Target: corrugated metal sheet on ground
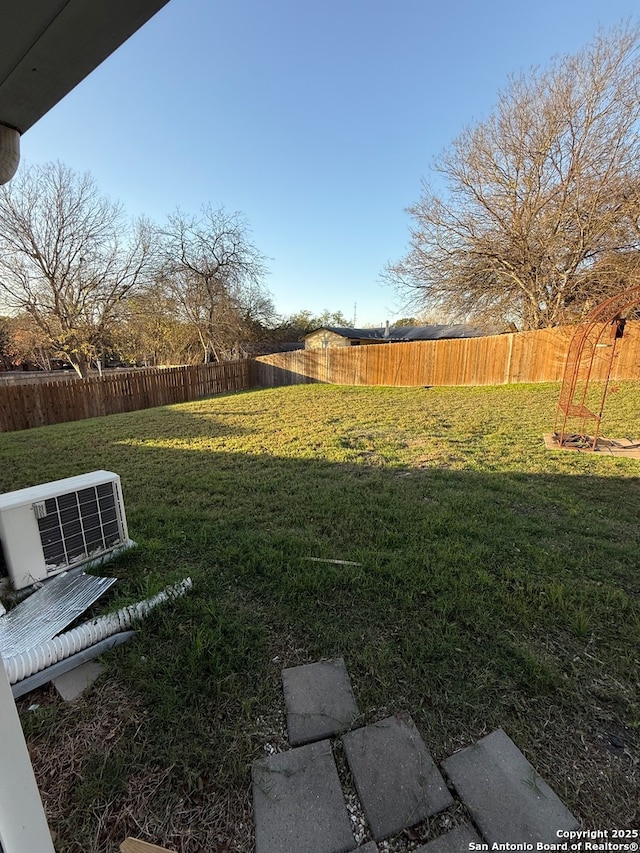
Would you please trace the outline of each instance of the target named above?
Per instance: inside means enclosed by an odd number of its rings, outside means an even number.
[[[81,615],[116,582],[116,578],[107,578],[88,575],[79,570],[73,570],[56,576],[47,582],[27,599],[16,606],[0,618],[0,651],[4,657],[14,656],[54,637]]]

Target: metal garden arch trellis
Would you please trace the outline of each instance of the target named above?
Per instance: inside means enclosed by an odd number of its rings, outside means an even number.
[[[610,383],[611,374],[619,343],[623,336],[626,320],[624,314],[640,302],[640,285],[626,290],[604,301],[590,312],[585,323],[578,326],[569,344],[554,425],[555,440],[560,447],[571,445],[595,451],[600,431],[600,427]],[[598,404],[589,408],[587,398],[598,351],[607,348],[604,381]],[[587,434],[587,423],[593,423],[592,435]],[[577,423],[577,429],[570,428]]]

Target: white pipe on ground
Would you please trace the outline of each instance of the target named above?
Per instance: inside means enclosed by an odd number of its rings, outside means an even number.
[[[110,636],[127,629],[135,622],[141,620],[155,607],[169,600],[184,596],[193,585],[191,578],[187,578],[179,583],[166,588],[150,598],[123,608],[117,612],[98,617],[33,648],[6,659],[4,663],[10,683],[13,684],[38,672],[93,645]]]

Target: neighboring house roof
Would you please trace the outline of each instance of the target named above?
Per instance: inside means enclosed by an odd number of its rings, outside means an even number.
[[[305,338],[320,331],[328,331],[348,339],[388,341],[394,342],[436,340],[440,339],[478,337],[487,333],[465,324],[454,324],[452,325],[438,325],[390,327],[387,334],[386,327],[358,329],[354,328],[325,326],[317,329],[305,336]]]

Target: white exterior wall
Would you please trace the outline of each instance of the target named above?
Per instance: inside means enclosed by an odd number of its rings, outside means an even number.
[[[0,776],[0,843],[5,853],[55,853],[20,722],[4,664],[0,655],[0,742],[2,746],[2,772]]]

